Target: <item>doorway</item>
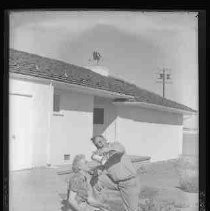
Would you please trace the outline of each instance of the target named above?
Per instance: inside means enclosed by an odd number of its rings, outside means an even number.
[[[18,170],[30,168],[32,167],[32,138],[31,134],[32,118],[32,95],[23,95],[14,93],[10,93],[9,96],[9,169],[12,170]]]

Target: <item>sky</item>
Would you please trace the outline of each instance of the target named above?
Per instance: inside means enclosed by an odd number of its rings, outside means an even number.
[[[165,97],[188,106],[198,111],[198,24],[196,16],[197,12],[160,12],[106,11],[22,11],[22,12],[10,12],[10,47],[15,49],[37,54],[43,56],[61,60],[70,63],[81,66],[87,66],[91,65],[90,59],[93,51],[98,51],[102,56],[102,60],[100,65],[107,67],[113,75],[120,77],[141,87],[156,93],[162,95],[162,85],[157,80],[158,72],[163,68],[168,68],[172,78],[171,83],[166,85],[165,93]]]

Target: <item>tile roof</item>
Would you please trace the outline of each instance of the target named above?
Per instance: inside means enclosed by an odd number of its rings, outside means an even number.
[[[10,72],[22,74],[61,81],[66,83],[75,84],[83,86],[92,88],[105,90],[113,92],[132,96],[135,98],[128,100],[131,102],[141,102],[164,106],[167,107],[179,109],[192,112],[196,112],[196,111],[186,106],[167,99],[163,98],[159,95],[136,86],[137,85],[118,79],[114,78],[110,76],[104,76],[94,72],[86,68],[70,64],[57,60],[43,57],[33,54],[20,51],[14,49],[10,49],[9,54],[9,70]],[[116,101],[124,101],[124,99],[116,99]]]

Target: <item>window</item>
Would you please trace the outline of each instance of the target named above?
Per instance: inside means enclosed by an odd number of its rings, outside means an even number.
[[[104,108],[94,108],[93,117],[93,124],[104,124]]]
[[[54,94],[54,98],[53,107],[53,111],[55,112],[59,112],[60,110],[60,95],[56,94]]]

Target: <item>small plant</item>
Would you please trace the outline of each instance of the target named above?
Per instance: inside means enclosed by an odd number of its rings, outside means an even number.
[[[146,174],[147,172],[147,170],[145,166],[144,165],[140,165],[142,166],[137,167],[137,173],[140,174]]]
[[[146,199],[144,203],[140,203],[139,206],[139,211],[150,211],[148,210],[153,211],[158,210],[155,208],[157,208],[155,203],[153,199]]]
[[[174,203],[173,202],[165,201],[160,201],[152,199],[148,199],[143,203],[139,203],[139,211],[179,211],[180,209],[175,207]]]
[[[171,190],[169,192],[167,189],[154,187],[144,186],[141,191],[139,195],[139,211],[178,211],[182,209],[180,208],[185,208],[189,206],[184,197],[177,197],[172,190],[172,193]]]

